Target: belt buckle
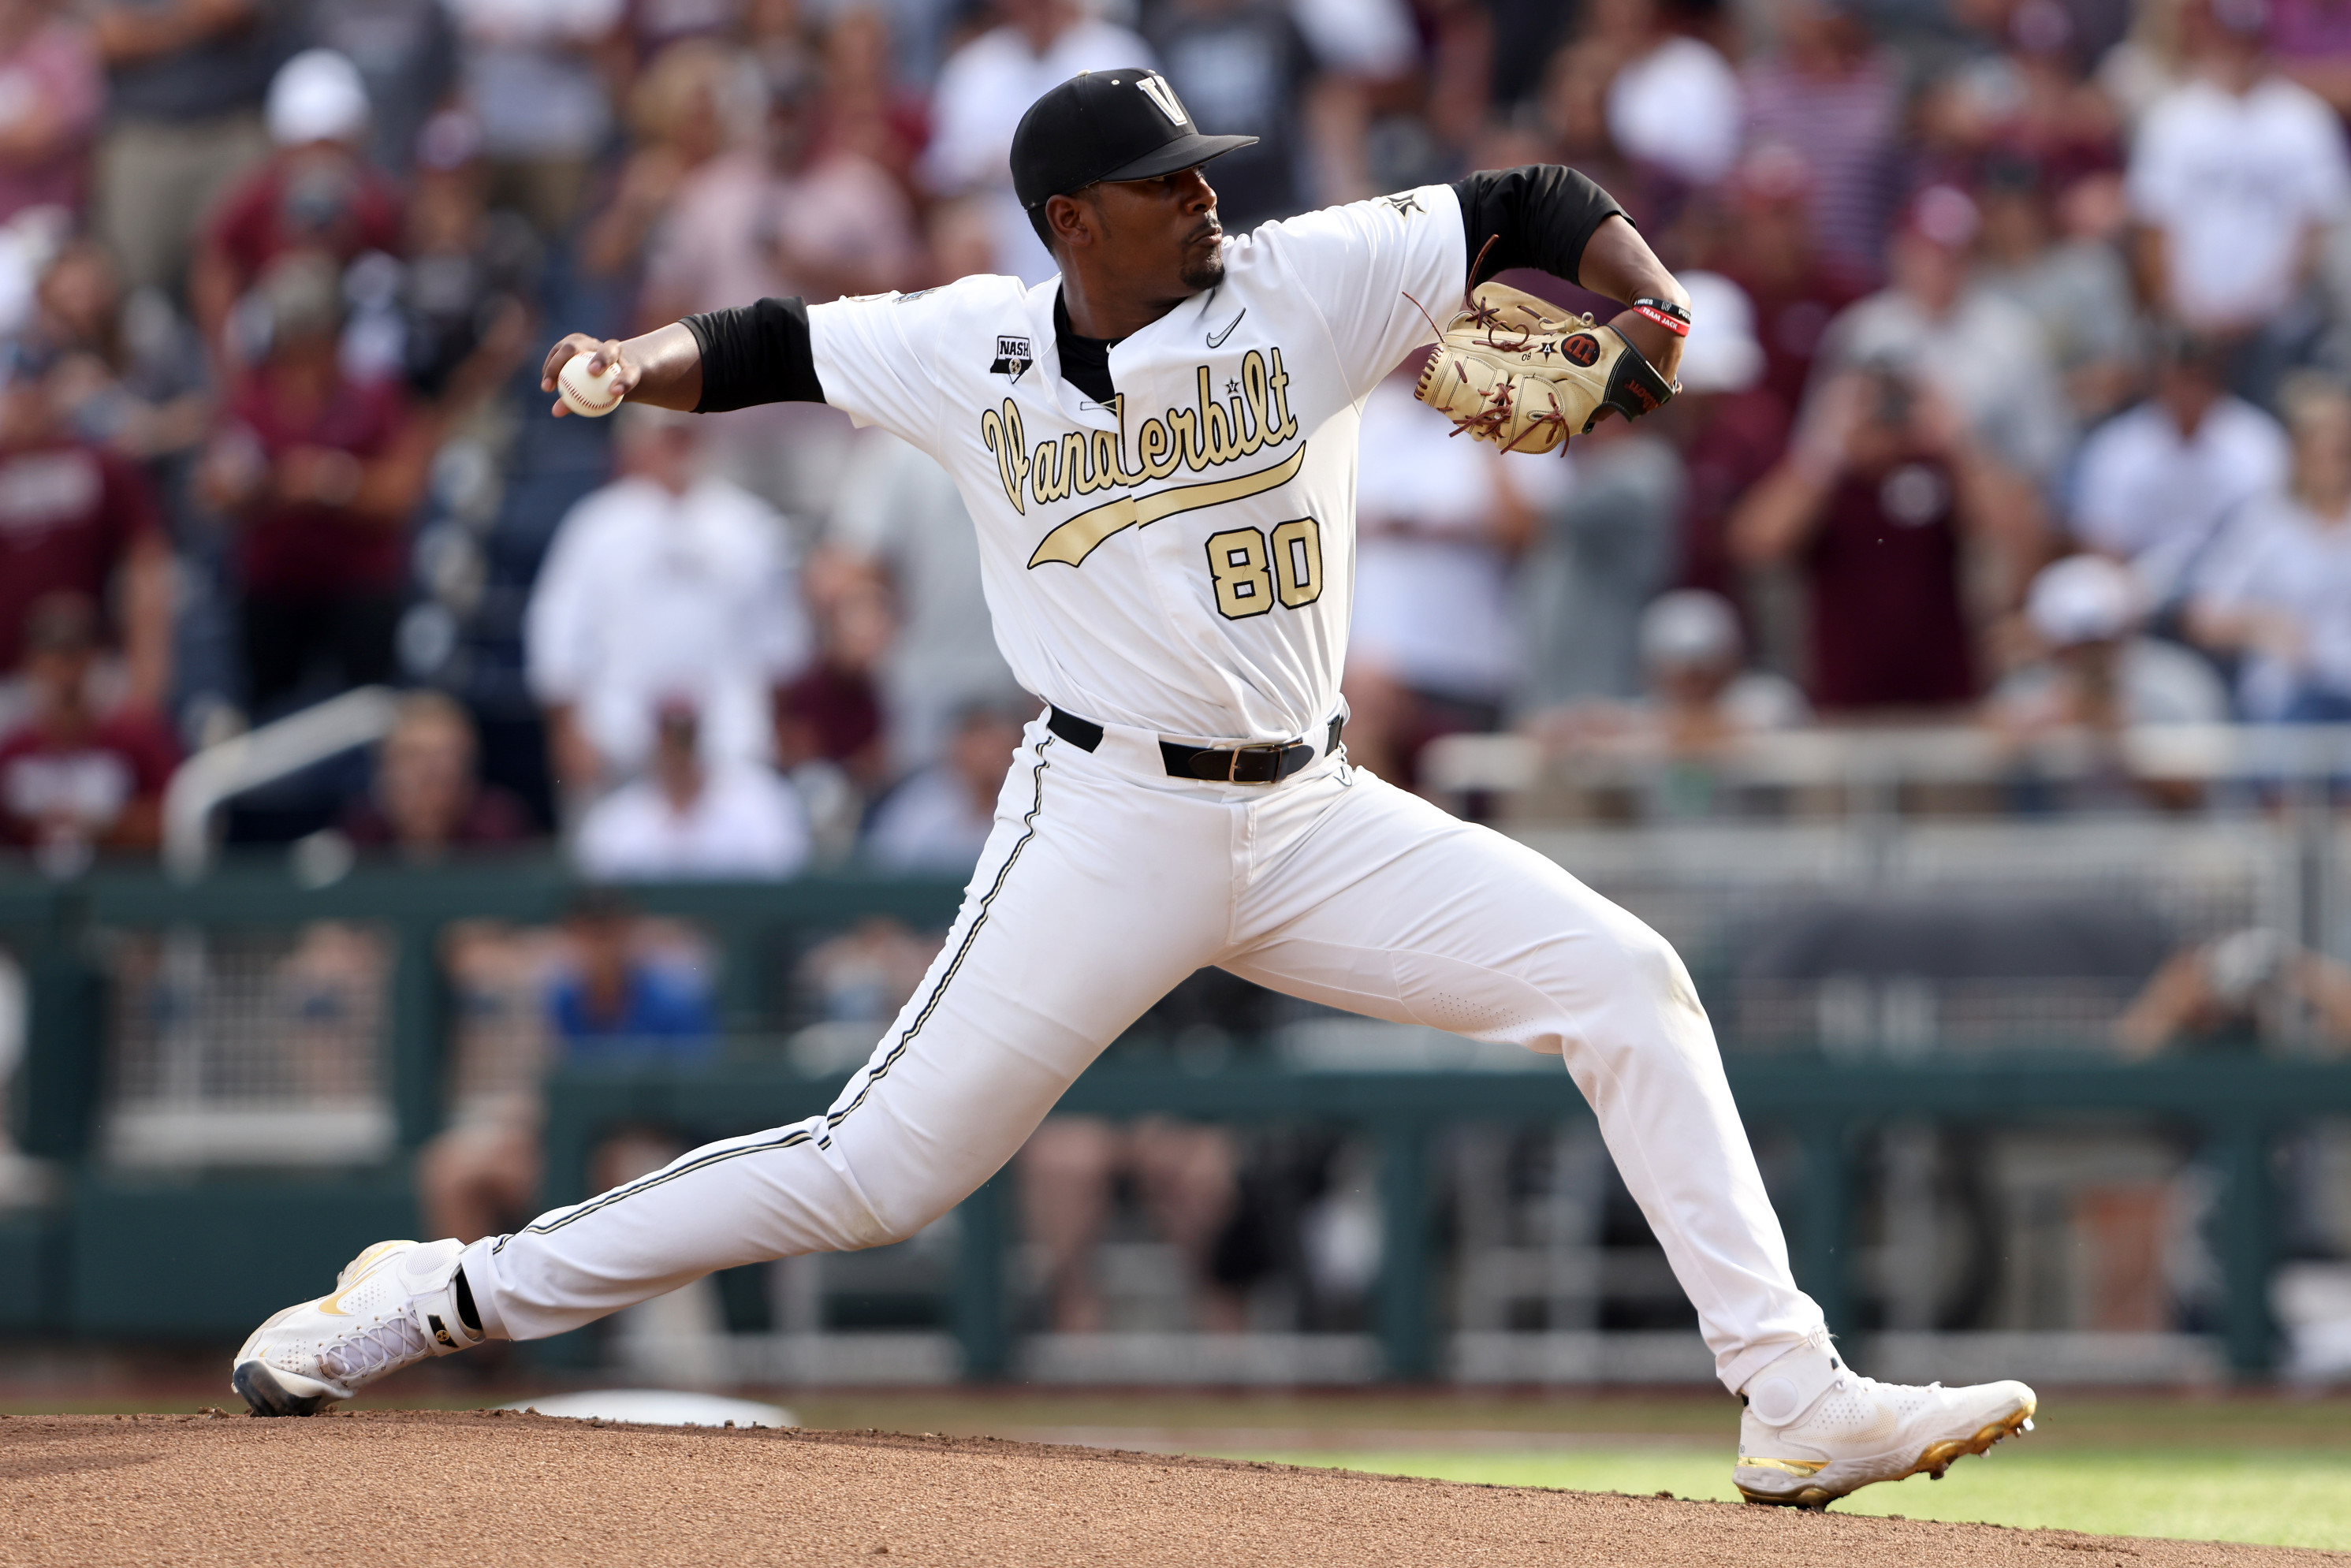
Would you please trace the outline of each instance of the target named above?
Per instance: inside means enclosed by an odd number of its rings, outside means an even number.
[[[1280,780],[1281,757],[1293,742],[1259,743],[1235,747],[1230,750],[1226,781],[1229,783],[1259,783],[1271,784]],[[1271,775],[1264,779],[1243,779],[1238,777],[1239,760],[1244,755],[1270,754],[1272,759]]]

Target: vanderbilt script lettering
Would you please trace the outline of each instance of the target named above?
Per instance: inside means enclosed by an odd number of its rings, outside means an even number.
[[[1039,506],[1163,480],[1183,470],[1205,473],[1293,439],[1300,430],[1286,396],[1289,381],[1279,347],[1264,353],[1252,349],[1244,356],[1237,383],[1222,400],[1215,396],[1210,367],[1197,366],[1192,403],[1143,420],[1127,439],[1124,396],[1119,399],[1120,431],[1076,431],[1029,444],[1020,411],[1011,398],[980,414],[980,437],[993,456],[1008,502],[1023,516],[1030,500]]]

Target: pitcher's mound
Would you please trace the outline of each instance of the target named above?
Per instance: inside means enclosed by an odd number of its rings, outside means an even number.
[[[507,1412],[377,1413],[265,1421],[238,1415],[0,1417],[0,1563],[414,1563],[423,1568],[868,1562],[882,1556],[917,1563],[1250,1565],[1623,1564],[1625,1568],[2037,1564],[2043,1568],[2314,1563],[2333,1554],[1813,1514],[1782,1510],[1439,1482],[971,1438],[760,1429],[680,1429],[601,1425]]]

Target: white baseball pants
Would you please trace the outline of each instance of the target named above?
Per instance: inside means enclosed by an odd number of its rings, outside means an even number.
[[[1154,734],[1113,727],[1092,754],[1054,735],[1032,722],[998,800],[995,827],[954,927],[922,986],[825,1115],[695,1149],[655,1173],[466,1249],[464,1269],[491,1333],[525,1340],[563,1332],[721,1269],[790,1255],[873,1247],[907,1238],[956,1205],[1008,1161],[1081,1072],[1155,1001],[1196,968],[1213,964],[1277,990],[1374,1017],[1562,1055],[1699,1318],[1721,1379],[1731,1390],[1823,1324],[1820,1310],[1793,1282],[1785,1248],[1687,970],[1666,941],[1538,853],[1328,756],[1271,787],[1196,783],[1166,777]]]

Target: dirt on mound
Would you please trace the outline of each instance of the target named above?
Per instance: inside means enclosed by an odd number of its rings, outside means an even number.
[[[235,1416],[0,1416],[0,1563],[30,1564],[343,1562],[449,1568],[496,1565],[871,1562],[1049,1564],[1623,1564],[1629,1568],[1802,1565],[2039,1564],[2043,1568],[2299,1565],[2350,1561],[2342,1554],[1805,1513],[1795,1511],[1432,1481],[978,1438],[799,1430],[670,1428],[591,1424],[516,1413],[373,1413],[271,1421]]]

